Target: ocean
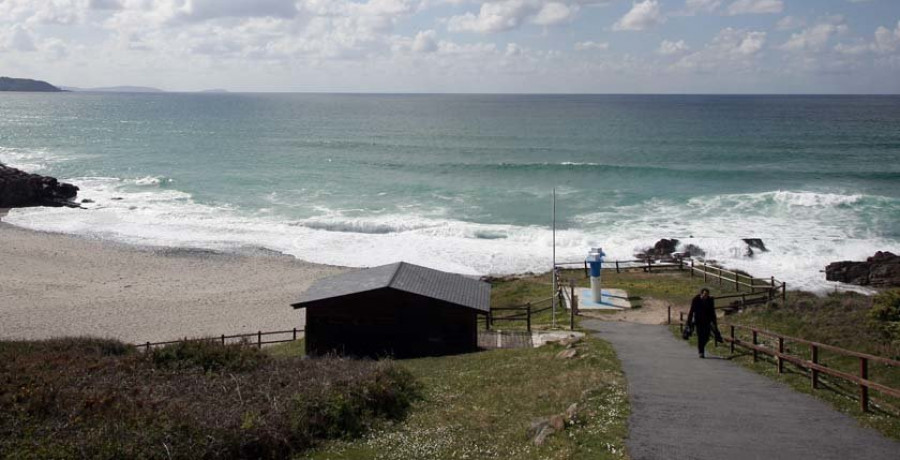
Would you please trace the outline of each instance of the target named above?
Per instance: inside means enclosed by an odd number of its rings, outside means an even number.
[[[591,247],[602,247],[610,259],[627,259],[664,237],[704,248],[708,258],[762,277],[774,276],[794,287],[823,292],[834,288],[821,271],[831,261],[864,259],[880,249],[900,252],[900,96],[428,95],[260,94],[179,94],[7,93],[0,95],[0,162],[36,173],[54,176],[80,186],[86,209],[16,209],[3,220],[25,227],[152,246],[193,247],[227,251],[257,246],[317,263],[359,267],[404,261],[466,274],[505,274],[548,271],[552,263],[552,195],[556,188],[556,260],[582,261]],[[761,238],[769,251],[746,256],[743,238]]]

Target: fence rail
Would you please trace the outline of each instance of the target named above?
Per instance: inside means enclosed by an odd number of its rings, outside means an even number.
[[[155,347],[188,342],[216,342],[224,345],[230,342],[234,343],[236,339],[240,339],[240,343],[246,343],[251,345],[255,345],[259,348],[266,344],[270,344],[290,342],[298,340],[298,334],[303,333],[304,329],[293,328],[292,330],[274,331],[259,331],[252,333],[212,336],[199,338],[187,338],[176,340],[157,342],[149,342],[134,344],[139,348],[143,348],[146,352]],[[291,338],[287,339],[271,340],[263,340],[263,337],[267,337],[275,335],[286,335],[291,333]],[[253,338],[257,339],[255,341],[247,340]]]
[[[687,267],[684,259],[674,259],[671,261],[662,262],[658,259],[648,258],[644,259],[620,260],[604,260],[602,267],[603,270],[614,270],[619,273],[625,270],[639,269],[647,272],[658,271],[664,269],[676,269],[683,270]],[[588,265],[587,261],[579,261],[577,262],[557,262],[556,267],[575,266],[583,269],[587,278],[588,274]]]
[[[847,349],[814,341],[789,336],[754,327],[730,324],[726,324],[730,333],[722,339],[730,344],[730,352],[734,355],[736,346],[751,350],[754,362],[758,362],[760,353],[773,357],[779,374],[784,373],[784,363],[789,362],[808,373],[813,390],[820,387],[821,374],[837,378],[852,383],[858,387],[860,408],[863,412],[870,412],[870,389],[893,398],[900,398],[900,389],[876,382],[870,379],[870,364],[875,363],[895,368],[900,368],[900,361]],[[857,375],[826,366],[819,355],[823,349],[845,357],[858,359],[859,370]],[[785,343],[801,344],[809,347],[810,359],[785,352]],[[777,348],[769,347],[760,342],[760,336],[770,337],[777,344]],[[735,331],[747,331],[750,335],[750,342],[739,337]],[[684,321],[682,312],[680,327],[683,331]]]
[[[702,274],[704,282],[707,282],[709,278],[717,279],[720,286],[725,284],[732,285],[735,291],[740,292],[742,287],[746,287],[752,293],[761,292],[769,292],[773,298],[779,290],[782,301],[786,300],[786,282],[777,280],[773,277],[765,278],[759,278],[704,263],[700,264],[695,264],[694,260],[691,260],[690,267],[691,277],[695,277],[697,273]]]

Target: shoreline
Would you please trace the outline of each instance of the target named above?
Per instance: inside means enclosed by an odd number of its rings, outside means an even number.
[[[113,241],[31,230],[0,222],[0,336],[0,340],[36,340],[64,336],[93,336],[111,338],[133,343],[215,335],[302,328],[305,323],[303,314],[289,307],[314,280],[346,270],[342,267],[314,264],[262,248],[243,248],[232,253],[192,248],[135,246]]]

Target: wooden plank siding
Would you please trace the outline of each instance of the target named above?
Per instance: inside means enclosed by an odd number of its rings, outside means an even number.
[[[477,310],[462,307],[445,301],[389,288],[384,288],[351,295],[320,300],[306,307],[306,352],[313,357],[332,353],[347,356],[379,358],[389,356],[400,358],[454,354],[477,351]]]

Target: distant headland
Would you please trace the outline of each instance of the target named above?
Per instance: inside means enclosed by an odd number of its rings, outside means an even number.
[[[44,81],[20,78],[0,77],[0,91],[29,92],[62,92],[63,90],[51,84]]]

